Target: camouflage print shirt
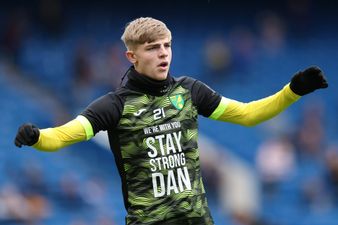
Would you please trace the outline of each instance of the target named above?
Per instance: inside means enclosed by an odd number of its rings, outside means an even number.
[[[82,114],[89,120],[95,133],[104,130],[108,131],[110,145],[115,157],[116,163],[121,177],[124,201],[127,212],[126,225],[150,225],[159,224],[164,225],[168,224],[179,225],[212,225],[213,223],[208,207],[201,175],[197,140],[198,134],[198,113],[206,117],[210,116],[220,102],[221,96],[200,81],[188,77],[174,78],[169,75],[165,81],[156,81],[137,73],[132,66],[127,73],[128,77],[126,84],[114,92],[109,93],[90,104]]]

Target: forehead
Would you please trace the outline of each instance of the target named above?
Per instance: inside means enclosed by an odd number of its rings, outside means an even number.
[[[159,45],[171,42],[171,38],[170,37],[166,37],[166,38],[157,39],[157,40],[151,42],[147,42],[141,45],[145,46],[154,45]]]

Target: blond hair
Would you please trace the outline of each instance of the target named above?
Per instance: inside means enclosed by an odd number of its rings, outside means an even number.
[[[138,45],[143,44],[147,42],[153,42],[159,39],[169,37],[171,40],[171,32],[163,22],[150,17],[141,17],[132,21],[126,25],[123,35],[122,34],[121,39],[124,43],[127,49],[134,49]]]

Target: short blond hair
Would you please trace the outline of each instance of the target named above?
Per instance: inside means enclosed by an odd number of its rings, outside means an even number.
[[[134,49],[138,45],[143,44],[147,42],[153,42],[159,39],[168,37],[171,41],[171,32],[163,22],[153,18],[149,17],[141,17],[132,21],[126,25],[123,35],[122,34],[121,39],[124,43],[127,49]]]

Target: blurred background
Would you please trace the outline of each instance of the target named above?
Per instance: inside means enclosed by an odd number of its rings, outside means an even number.
[[[297,0],[277,1],[247,1],[225,2],[213,0],[197,1],[131,1],[47,0],[25,1],[1,1],[0,12],[0,97],[1,101],[0,132],[0,224],[87,225],[123,225],[126,213],[123,204],[119,178],[112,154],[99,139],[74,145],[54,153],[39,152],[27,147],[17,148],[12,144],[17,130],[21,124],[29,121],[42,128],[60,125],[73,118],[94,99],[118,87],[122,76],[129,66],[124,56],[124,47],[120,39],[126,23],[140,16],[149,16],[165,21],[173,35],[173,60],[170,73],[175,76],[188,75],[201,80],[226,97],[248,102],[274,93],[287,84],[294,73],[311,65],[319,65],[326,74],[330,87],[306,96],[279,116],[263,124],[250,128],[200,118],[200,146],[205,186],[207,190],[209,203],[216,225],[332,225],[338,222],[338,122],[337,117],[338,105],[337,76],[338,62],[338,3],[334,1]]]

